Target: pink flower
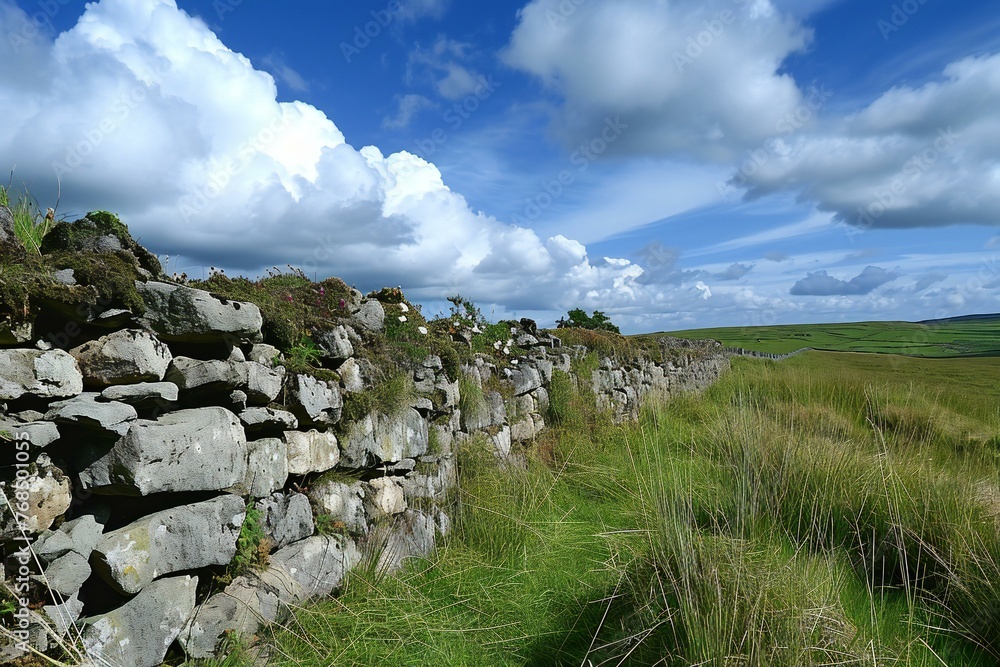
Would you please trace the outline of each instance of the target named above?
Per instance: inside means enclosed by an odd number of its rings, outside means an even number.
[[[344,299],[340,299],[339,302],[339,307],[342,309],[346,308],[346,302]]]

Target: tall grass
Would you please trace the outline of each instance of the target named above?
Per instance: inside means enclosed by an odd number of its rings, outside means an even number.
[[[484,443],[461,451],[459,500],[454,531],[436,555],[398,575],[382,578],[360,571],[349,577],[344,597],[298,610],[291,624],[268,638],[275,664],[524,665],[720,665],[759,666],[847,665],[997,665],[1000,654],[1000,474],[996,442],[1000,419],[995,407],[1000,396],[989,363],[873,360],[812,353],[785,362],[737,361],[732,372],[702,396],[688,395],[643,410],[639,424],[616,426],[590,406],[571,382],[558,381],[549,432],[525,470],[502,466]]]
[[[35,254],[39,254],[42,241],[55,224],[54,215],[43,213],[37,202],[26,188],[11,199],[11,185],[6,187],[0,186],[0,206],[7,206],[11,211],[14,223],[14,232],[28,251]]]

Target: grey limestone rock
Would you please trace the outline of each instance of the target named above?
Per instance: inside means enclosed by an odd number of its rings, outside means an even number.
[[[137,413],[134,407],[125,403],[111,401],[107,402],[98,401],[100,394],[96,392],[87,392],[73,398],[52,403],[44,419],[61,424],[76,425],[118,436],[124,435],[130,429],[130,423],[137,419]]]
[[[236,553],[236,543],[245,515],[244,502],[237,496],[226,495],[215,499],[162,511],[142,518],[120,529],[104,534],[96,547],[92,563],[96,572],[116,589],[127,595],[132,595],[148,587],[155,579],[172,573],[214,565],[227,565]]]
[[[172,358],[169,348],[148,332],[140,330],[120,330],[70,350],[70,354],[76,359],[83,374],[85,385],[100,388],[112,385],[132,384],[139,382],[157,382],[162,380]]]
[[[244,481],[247,467],[248,450],[244,430],[233,413],[221,407],[207,407],[167,413],[155,421],[139,420],[132,423],[127,432],[108,453],[80,473],[82,488],[108,488],[117,492],[143,495],[164,492],[195,491],[210,491],[226,489]]]
[[[157,333],[161,339],[171,342],[207,342],[220,341],[234,338],[258,341],[261,335],[262,317],[259,308],[253,304],[231,301],[204,291],[178,285],[151,281],[136,283],[136,287],[146,306],[142,321]]]
[[[94,663],[109,667],[155,667],[162,663],[168,649],[188,623],[194,612],[198,577],[178,576],[163,579],[153,583],[124,605],[99,617],[88,619],[82,638],[85,653]]]
[[[83,391],[83,376],[76,360],[67,352],[60,350],[48,350],[10,349],[0,351],[0,400],[14,400],[26,395],[44,398],[66,398],[78,395]]]

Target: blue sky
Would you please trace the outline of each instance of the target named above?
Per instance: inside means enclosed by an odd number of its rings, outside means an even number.
[[[46,205],[61,185],[60,213],[71,217],[97,207],[119,211],[137,236],[178,270],[197,276],[209,265],[251,275],[291,263],[319,276],[338,275],[366,290],[399,284],[432,315],[456,292],[472,298],[495,316],[533,316],[546,325],[570,308],[603,309],[630,332],[709,326],[886,319],[915,320],[1000,310],[1000,8],[992,0],[883,2],[876,0],[586,0],[318,2],[282,3],[242,0],[107,0],[86,5],[51,0],[0,0],[0,58],[10,64],[0,76],[0,156]]]

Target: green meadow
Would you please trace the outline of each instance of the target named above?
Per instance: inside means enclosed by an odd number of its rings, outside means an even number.
[[[881,353],[928,357],[994,356],[1000,354],[1000,316],[985,316],[978,318],[933,321],[926,323],[892,322],[869,322],[842,324],[788,325],[687,330],[667,334],[682,338],[718,340],[728,347],[738,347],[754,351],[785,354],[805,347],[827,351]]]
[[[498,463],[484,443],[462,450],[453,530],[435,555],[389,577],[362,568],[350,575],[341,597],[302,607],[285,627],[260,637],[273,665],[730,665],[765,667],[819,665],[995,665],[1000,663],[1000,406],[999,359],[919,359],[895,356],[811,352],[780,362],[735,358],[732,371],[706,392],[648,405],[638,423],[614,424],[562,375],[553,380],[551,431],[531,449],[524,468]],[[249,664],[248,654],[237,648],[227,665]]]

